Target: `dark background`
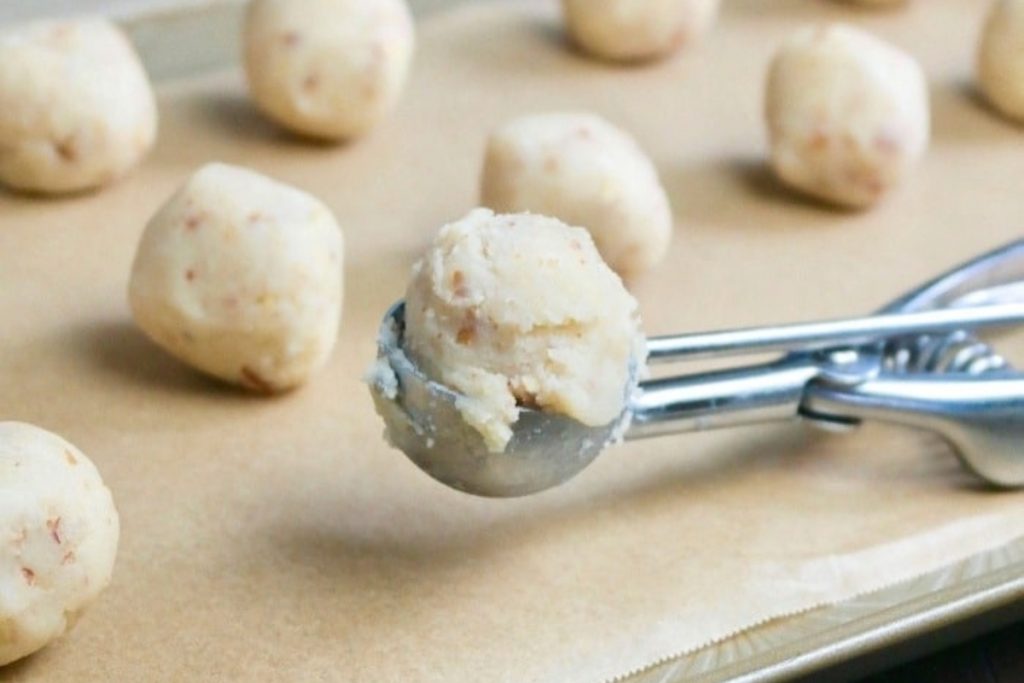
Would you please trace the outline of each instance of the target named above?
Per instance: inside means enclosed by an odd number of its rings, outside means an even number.
[[[944,651],[937,655],[912,662],[889,671],[862,679],[861,683],[902,683],[906,682],[927,683],[1024,683],[1024,623],[1013,626]]]
[[[1012,626],[969,640],[962,644],[945,649],[937,654],[926,657],[859,679],[857,683],[1024,683],[1024,621]],[[808,683],[818,680],[832,680],[828,674],[800,679]],[[851,672],[845,667],[846,671],[839,677],[848,680]],[[865,667],[873,670],[879,668],[879,661]]]

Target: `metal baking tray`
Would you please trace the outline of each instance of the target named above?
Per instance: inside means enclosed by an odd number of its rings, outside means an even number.
[[[816,680],[849,680],[1024,617],[1024,539],[995,551],[851,601],[768,622],[710,646],[652,665],[619,680],[630,683],[669,683],[677,681],[734,681],[760,683],[810,677]],[[231,65],[239,52],[237,27],[244,2],[240,0],[146,0],[132,3],[110,1],[106,4],[132,35],[153,77],[162,83]],[[424,16],[468,0],[410,0],[417,15]],[[47,12],[46,3],[37,4],[32,0],[15,0],[6,13],[7,18],[26,16],[33,11]]]

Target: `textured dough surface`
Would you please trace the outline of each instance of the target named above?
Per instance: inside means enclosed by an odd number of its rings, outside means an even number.
[[[487,147],[481,185],[481,204],[500,212],[532,212],[557,218],[568,224],[587,228],[605,261],[624,277],[655,267],[665,255],[672,235],[672,215],[668,200],[653,164],[631,136],[596,115],[584,113],[552,113],[520,117],[506,124],[492,134]]]
[[[618,277],[602,260],[585,229],[569,227],[556,219],[530,214],[498,215],[480,208],[460,220],[443,227],[422,259],[415,264],[406,295],[406,323],[404,348],[426,375],[460,392],[465,397],[460,409],[467,422],[481,433],[490,449],[501,452],[510,438],[520,407],[527,406],[566,415],[588,425],[606,425],[621,416],[634,370],[643,364],[646,351],[635,302]]]
[[[910,56],[868,33],[851,26],[836,24],[801,30],[783,44],[771,63],[766,90],[766,116],[771,148],[771,163],[778,177],[789,186],[827,202],[850,207],[867,207],[879,201],[885,194],[905,179],[927,148],[930,126],[929,102],[926,80],[920,67]]]
[[[0,666],[37,651],[64,633],[110,582],[119,540],[119,518],[110,493],[91,461],[74,446],[52,433],[25,423],[0,422]]]
[[[148,223],[136,255],[128,293],[135,319],[144,332],[167,351],[204,372],[259,392],[271,392],[298,386],[327,360],[337,337],[342,300],[343,236],[330,210],[311,195],[243,168],[211,163],[197,171]]]
[[[365,133],[396,105],[404,85],[414,49],[414,30],[411,15],[404,0],[256,0],[249,5],[245,27],[245,65],[251,94],[264,113],[285,127],[302,134],[331,139],[348,139]]]
[[[568,32],[573,41],[588,53],[601,58],[618,61],[644,60],[665,56],[699,38],[711,28],[717,15],[720,0],[563,0],[563,12]]]
[[[105,19],[85,19],[76,21],[40,22],[0,31],[0,182],[21,190],[44,193],[76,192],[103,186],[122,175],[139,162],[155,141],[157,114],[153,92],[139,59],[122,31]]]
[[[991,104],[1006,116],[1024,122],[1024,3],[1020,0],[999,0],[993,7],[983,30],[978,50],[978,80],[980,88]]]

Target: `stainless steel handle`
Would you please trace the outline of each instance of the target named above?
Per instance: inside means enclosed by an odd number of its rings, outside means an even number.
[[[951,443],[965,465],[986,480],[998,486],[1015,487],[1024,485],[1024,377],[1016,375],[952,378],[940,375],[910,375],[870,379],[856,386],[834,386],[825,381],[814,381],[808,386],[802,409],[805,413],[875,420],[921,428],[938,433]]]
[[[964,263],[896,299],[879,312],[885,313],[923,311],[958,305],[978,305],[986,303],[996,303],[1022,299],[1006,298],[1010,294],[1020,291],[1020,283],[1024,282],[1024,240],[1017,240]]]
[[[631,404],[632,422],[625,436],[629,440],[682,432],[696,431],[770,421],[797,418],[806,386],[820,371],[819,364],[805,357],[789,359],[774,363],[642,382]]]
[[[773,351],[796,352],[820,351],[841,346],[858,346],[896,337],[924,334],[946,334],[965,328],[976,329],[1024,323],[1024,303],[1004,303],[966,308],[935,309],[903,313],[895,312],[866,317],[755,328],[747,328],[707,333],[654,337],[648,341],[649,363],[657,363],[711,357],[721,357]]]
[[[629,440],[660,435],[795,418],[801,414],[805,388],[827,370],[834,377],[834,363],[822,360],[837,346],[848,347],[864,341],[879,348],[881,336],[901,334],[910,336],[924,329],[952,331],[978,326],[968,319],[978,310],[988,310],[990,321],[1014,310],[1024,277],[1024,239],[980,256],[901,296],[872,318],[690,335],[679,335],[653,338],[648,342],[652,362],[664,362],[712,355],[717,356],[783,349],[793,351],[777,362],[685,376],[679,376],[643,382],[631,403],[633,421],[625,436]],[[811,415],[803,415],[824,425],[855,424],[858,416],[842,412]],[[979,306],[973,310],[954,310],[969,300]],[[859,349],[866,362],[871,353],[866,346]],[[881,355],[872,370],[881,371]],[[816,356],[812,350],[825,350]],[[856,379],[866,379],[870,373]]]

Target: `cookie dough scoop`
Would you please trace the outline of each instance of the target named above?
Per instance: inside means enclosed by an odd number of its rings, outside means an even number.
[[[386,424],[386,437],[427,474],[453,488],[477,495],[497,497],[521,496],[551,488],[574,477],[609,446],[620,441],[765,422],[803,420],[830,431],[851,429],[868,418],[934,431],[949,441],[966,468],[996,487],[1024,487],[1024,460],[1017,445],[1024,439],[1024,380],[994,350],[974,337],[973,330],[1024,323],[1024,240],[977,258],[903,296],[871,317],[652,338],[604,366],[594,365],[593,339],[568,324],[521,319],[494,321],[485,314],[518,310],[524,301],[517,288],[547,285],[534,301],[545,312],[559,300],[578,300],[580,291],[536,268],[546,260],[555,271],[569,266],[531,229],[516,237],[518,220],[574,238],[585,239],[559,222],[527,215],[498,217],[478,211],[448,227],[414,269],[407,297],[388,310],[381,327],[377,360],[368,377],[373,399]],[[654,363],[779,351],[781,357],[767,363],[640,381],[647,362]],[[486,273],[506,258],[523,266],[522,278],[496,279],[500,287],[474,292],[480,280],[463,274],[449,297],[452,272],[443,266],[486,255]],[[600,419],[558,400],[559,393],[594,380],[585,392],[594,398],[610,377],[621,401]],[[515,387],[537,387],[531,374],[538,367],[560,372],[558,357],[580,361],[576,375],[544,378],[555,393],[515,391]],[[459,354],[459,333],[446,349],[452,320],[472,320],[473,339],[486,339],[486,353]],[[610,325],[622,315],[605,291],[601,325]],[[505,244],[483,240],[473,250],[465,244],[487,233],[490,224]],[[544,344],[522,343],[540,335]],[[478,302],[458,308],[460,299]],[[531,371],[529,358],[542,359]],[[425,284],[432,295],[421,296]]]

